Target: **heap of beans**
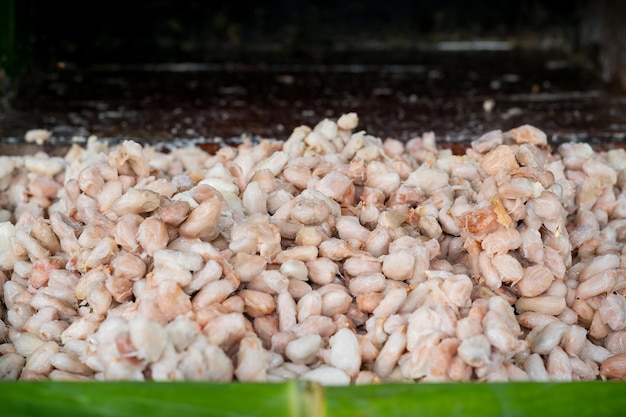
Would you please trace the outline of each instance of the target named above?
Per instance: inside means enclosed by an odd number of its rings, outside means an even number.
[[[626,375],[626,152],[622,149],[599,153],[584,143],[563,144],[552,150],[542,131],[527,125],[505,132],[492,130],[471,143],[463,156],[438,148],[433,133],[426,133],[405,143],[392,139],[382,140],[357,129],[358,117],[352,112],[335,121],[326,119],[313,128],[298,126],[287,141],[263,141],[222,148],[213,156],[195,147],[181,147],[166,153],[128,141],[112,147],[91,138],[85,148],[75,145],[63,159],[44,154],[0,158],[0,379],[274,381],[298,378],[329,384],[372,383],[387,381],[484,381],[625,379]]]

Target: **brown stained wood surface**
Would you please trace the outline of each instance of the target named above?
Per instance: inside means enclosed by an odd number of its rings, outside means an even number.
[[[407,140],[426,131],[433,131],[440,142],[466,142],[491,129],[508,129],[528,122],[546,131],[553,142],[581,140],[620,145],[626,131],[626,95],[612,91],[603,84],[596,69],[562,53],[543,51],[518,51],[426,52],[395,51],[382,53],[336,54],[316,63],[301,63],[291,57],[251,57],[245,62],[192,63],[188,64],[89,65],[80,67],[69,63],[25,75],[8,107],[0,110],[0,154],[32,153],[41,148],[23,144],[24,133],[33,127],[52,130],[52,139],[44,151],[62,153],[73,136],[137,140],[146,143],[169,142],[178,139],[232,140],[243,136],[286,139],[293,128],[302,124],[313,125],[325,117],[338,118],[343,112],[356,111],[361,119],[358,128],[376,136]],[[492,99],[493,110],[485,110]]]

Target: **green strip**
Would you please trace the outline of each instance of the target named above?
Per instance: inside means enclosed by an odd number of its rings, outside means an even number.
[[[371,385],[367,386],[326,388],[324,393],[328,415],[351,417],[384,416],[388,417],[412,415],[422,417],[436,416],[479,417],[498,416],[513,417],[560,416],[593,417],[626,415],[626,383],[586,382],[584,383],[556,383],[436,384]]]
[[[4,417],[28,417],[71,416],[86,417],[90,416],[109,417],[237,417],[252,415],[262,417],[273,417],[294,415],[297,391],[295,382],[280,384],[235,384],[175,383],[134,383],[130,382],[108,383],[93,382],[89,383],[55,382],[16,382],[18,383],[0,383],[0,415]]]
[[[291,381],[278,384],[234,383],[230,384],[125,382],[112,383],[30,382],[16,382],[0,383],[0,415],[4,417],[69,416],[91,417],[161,416],[174,417],[239,417],[243,416],[274,417],[327,417],[392,417],[396,416],[515,417],[557,416],[596,417],[626,415],[626,382],[551,383],[391,384],[339,387],[322,387],[313,383]]]

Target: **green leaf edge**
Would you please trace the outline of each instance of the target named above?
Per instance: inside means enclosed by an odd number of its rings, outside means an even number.
[[[626,415],[626,382],[520,383],[388,384],[336,387],[323,387],[315,383],[300,381],[291,381],[283,383],[228,383],[176,382],[60,382],[39,381],[35,382],[0,382],[0,415],[8,417],[65,416],[100,417],[151,416],[185,417],[206,416],[224,417],[263,416],[315,417],[336,416],[356,417],[401,416],[509,417],[562,416],[592,417]]]

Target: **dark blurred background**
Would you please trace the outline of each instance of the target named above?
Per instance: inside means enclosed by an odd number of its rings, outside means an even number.
[[[252,3],[240,1],[82,1],[0,0],[0,137],[4,143],[19,141],[29,128],[49,128],[56,140],[65,141],[75,136],[125,137],[145,141],[167,141],[175,138],[255,136],[285,138],[296,125],[314,123],[325,117],[338,118],[343,112],[358,111],[362,128],[376,135],[407,138],[431,129],[443,140],[467,140],[488,129],[512,127],[521,123],[533,123],[557,139],[621,138],[626,130],[626,24],[626,2],[614,0],[524,1],[508,2],[492,0],[470,3],[459,0],[417,1],[339,1],[274,0]]]
[[[360,50],[416,47],[418,43],[446,40],[492,39],[513,41],[544,49],[549,47],[572,48],[578,43],[576,26],[580,24],[583,2],[578,0],[505,2],[498,0],[488,0],[471,3],[459,0],[417,1],[347,1],[270,0],[262,2],[175,0],[130,1],[111,0],[104,2],[74,1],[16,1],[18,21],[33,39],[34,59],[40,66],[62,60],[80,63],[109,62],[128,63],[210,61],[228,59],[247,61],[249,52],[289,56],[309,62],[323,60],[325,54],[340,50]]]

